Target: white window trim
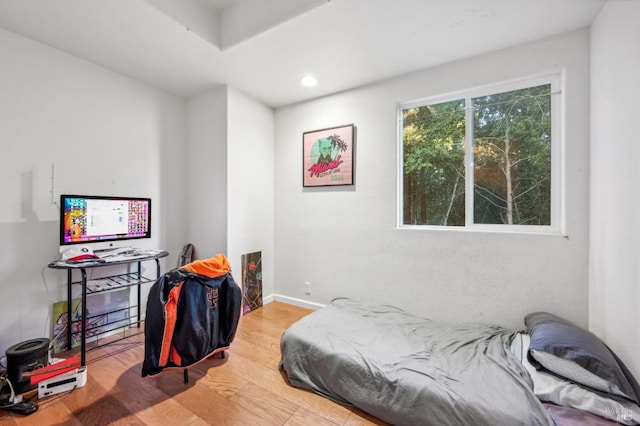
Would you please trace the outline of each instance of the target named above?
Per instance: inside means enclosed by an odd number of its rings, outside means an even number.
[[[564,234],[565,226],[565,179],[564,175],[565,153],[565,133],[564,129],[565,107],[565,71],[554,71],[520,79],[497,83],[401,103],[397,105],[397,147],[398,151],[397,176],[397,227],[403,229],[496,232],[546,234]],[[403,153],[403,110],[465,98],[465,119],[468,124],[472,116],[471,99],[491,94],[538,86],[551,83],[551,118],[552,122],[551,135],[551,209],[550,213],[551,225],[541,225],[473,224],[473,195],[473,174],[466,171],[473,170],[472,129],[470,125],[465,127],[465,226],[413,225],[403,224],[403,168],[404,164]]]

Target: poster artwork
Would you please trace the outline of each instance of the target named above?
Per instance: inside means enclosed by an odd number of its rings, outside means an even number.
[[[88,342],[90,337],[101,335],[107,336],[109,331],[113,331],[129,325],[129,288],[121,290],[94,294],[87,297],[86,328],[86,336]],[[66,301],[53,303],[52,322],[53,335],[52,344],[52,354],[67,350],[68,317]],[[71,324],[72,348],[80,347],[81,339],[81,299],[72,299],[72,313]]]
[[[243,299],[243,315],[263,306],[262,287],[262,275],[261,252],[256,252],[242,255],[242,277]]]
[[[354,158],[355,128],[352,124],[343,126],[307,132],[303,133],[303,187],[315,186],[353,185],[354,181]]]

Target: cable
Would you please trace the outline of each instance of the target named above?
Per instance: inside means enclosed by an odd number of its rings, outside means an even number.
[[[0,405],[0,409],[2,409],[12,407],[16,405],[21,402],[22,402],[22,396],[20,396],[16,397],[13,386],[12,386],[11,382],[8,377],[4,376],[3,381],[5,382],[9,385],[10,391],[10,396],[8,400],[11,404],[5,405]]]
[[[45,287],[47,296],[47,300],[51,303],[51,296],[45,275],[45,271],[47,268],[46,266],[42,268],[41,275],[44,287]],[[49,333],[49,328],[50,324],[51,314],[47,310],[47,315],[45,319],[44,330],[43,336],[47,336],[51,333]],[[49,348],[50,352],[51,348]]]
[[[45,276],[45,271],[47,268],[48,267],[44,266],[41,271],[42,280],[47,293],[47,298],[50,299],[50,295],[49,290]]]

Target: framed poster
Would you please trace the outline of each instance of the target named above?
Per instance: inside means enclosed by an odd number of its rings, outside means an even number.
[[[354,158],[355,126],[351,124],[342,126],[312,131],[303,133],[303,187],[350,185],[354,184]]]

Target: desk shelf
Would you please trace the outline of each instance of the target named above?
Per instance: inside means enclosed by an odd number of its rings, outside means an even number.
[[[80,334],[80,349],[81,365],[86,365],[86,352],[143,332],[142,323],[141,288],[143,284],[155,282],[160,276],[160,266],[159,259],[168,256],[167,251],[154,251],[145,256],[136,256],[129,259],[121,259],[111,262],[88,262],[77,264],[68,264],[64,262],[56,261],[49,264],[50,268],[67,270],[67,318],[72,318],[72,289],[74,285],[81,287],[81,309],[80,318],[76,320],[71,320],[68,324],[66,340],[68,351],[72,346],[73,337]],[[135,287],[137,291],[137,304],[93,315],[87,315],[87,296],[120,290]],[[115,265],[135,265],[135,271],[131,272],[114,274],[94,279],[87,279],[87,270]],[[155,261],[156,267],[156,273],[154,278],[143,276],[142,271],[142,262],[151,261]],[[107,343],[103,345],[99,344],[100,336],[120,330],[124,330],[123,337],[117,338],[109,338]],[[87,350],[87,339],[95,339],[96,344]],[[123,317],[109,320],[109,315],[121,313]],[[80,279],[74,279],[73,274],[74,269],[80,272]],[[106,323],[96,324],[98,318],[106,319]],[[80,331],[74,331],[74,325],[80,323]],[[137,328],[136,333],[126,333],[131,328]]]
[[[143,276],[139,276],[138,273],[125,273],[93,279],[89,279],[86,284],[87,288],[87,295],[117,290],[134,286],[136,286],[155,281],[155,279],[151,279]],[[72,284],[81,285],[83,281],[77,281]]]
[[[86,316],[86,339],[95,343],[86,350],[90,351],[115,342],[124,339],[134,336],[143,332],[141,325],[144,321],[144,317],[138,323],[138,316],[139,306],[129,306],[125,308],[112,310],[108,312]],[[118,337],[113,334],[118,331],[123,331],[122,336]],[[78,330],[72,333],[72,337],[81,335]],[[116,316],[116,319],[110,319],[109,316]],[[105,340],[109,343],[101,343],[101,340]],[[79,322],[73,320],[72,324]],[[124,315],[119,318],[119,314]]]

